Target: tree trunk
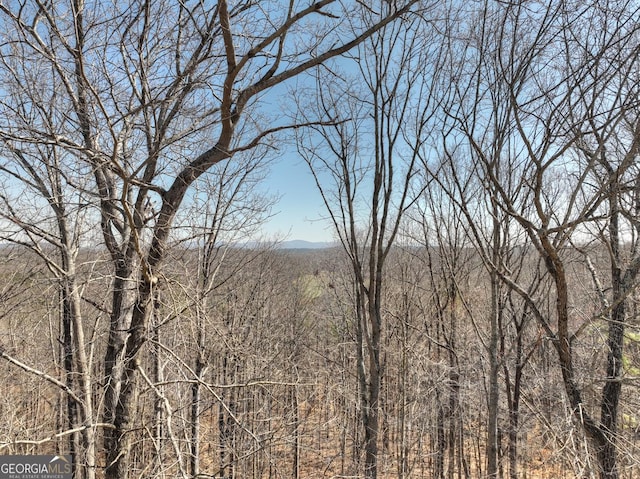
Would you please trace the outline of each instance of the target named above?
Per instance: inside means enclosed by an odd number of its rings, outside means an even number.
[[[95,431],[92,425],[94,421],[93,402],[93,396],[90,365],[85,348],[86,343],[80,307],[81,297],[76,281],[75,266],[72,262],[68,275],[72,314],[72,332],[76,342],[75,354],[76,372],[81,393],[82,403],[78,409],[78,424],[86,427],[82,430],[83,456],[82,462],[83,466],[82,472],[77,471],[84,479],[94,479],[96,464],[96,448]]]
[[[547,266],[555,282],[557,295],[556,302],[556,309],[558,325],[557,339],[553,343],[558,355],[565,390],[576,419],[582,426],[588,439],[596,452],[600,479],[618,479],[616,463],[614,438],[597,423],[585,408],[581,391],[576,381],[573,360],[572,344],[568,329],[569,319],[569,310],[568,287],[564,266],[557,253],[545,236],[542,244],[547,254],[545,258]],[[614,398],[610,397],[608,400],[615,399],[617,405],[618,395]]]
[[[380,414],[380,393],[382,382],[382,375],[380,357],[381,327],[381,316],[379,298],[380,281],[367,291],[368,313],[368,324],[370,331],[366,344],[369,362],[369,373],[367,393],[367,412],[364,425],[365,433],[365,478],[370,479],[377,479],[378,461],[379,418]]]
[[[516,323],[516,329],[517,335],[516,339],[515,370],[515,375],[513,385],[509,378],[509,372],[506,364],[503,365],[505,373],[505,383],[507,394],[507,400],[509,411],[508,453],[509,465],[509,475],[510,479],[518,479],[518,432],[520,416],[521,379],[525,361],[523,357],[522,336],[522,323]]]
[[[498,477],[498,458],[499,448],[498,439],[499,387],[498,381],[499,363],[499,328],[501,323],[500,280],[496,271],[491,269],[490,274],[491,300],[490,321],[490,333],[488,349],[489,359],[489,381],[488,404],[487,443],[486,449],[487,461],[487,477],[492,478]],[[500,225],[497,217],[499,213],[496,203],[492,201],[493,211],[492,256],[493,264],[499,264],[500,256]]]
[[[160,333],[157,318],[155,318],[152,326],[152,337],[153,343],[151,349],[152,373],[153,371],[152,380],[160,392],[156,395],[154,403],[154,442],[153,461],[155,465],[155,474],[161,477],[163,468],[164,456],[163,452],[165,439],[164,415],[164,408],[162,394],[162,389],[164,388],[161,384],[164,379],[160,358]]]
[[[300,465],[300,441],[299,434],[300,424],[299,411],[298,390],[297,386],[293,385],[290,390],[291,407],[293,416],[292,427],[293,432],[292,451],[293,460],[292,461],[292,479],[299,479]]]
[[[129,457],[131,448],[129,435],[132,429],[136,406],[138,354],[145,342],[149,320],[154,307],[152,298],[154,286],[151,275],[146,275],[140,280],[139,293],[139,298],[134,308],[129,333],[124,350],[124,359],[121,389],[115,409],[114,426],[110,448],[106,450],[107,462],[105,473],[105,479],[125,479],[129,477]]]
[[[444,461],[447,443],[446,444],[445,423],[445,413],[443,405],[443,400],[441,396],[440,389],[436,388],[435,394],[436,408],[436,441],[434,465],[434,479],[444,479]]]
[[[64,369],[66,376],[65,381],[67,386],[70,390],[74,389],[73,339],[72,330],[72,307],[70,303],[71,293],[66,278],[62,279],[63,284],[60,288],[60,293],[62,308],[61,322],[62,340],[62,360]],[[70,429],[76,428],[77,423],[77,405],[75,400],[67,394],[63,394],[66,405],[66,410],[67,414],[65,428]],[[74,458],[73,469],[73,475],[77,474],[79,457],[77,453],[79,444],[79,433],[69,435],[68,446],[68,453]],[[64,263],[64,253],[63,256],[63,268],[65,268]],[[62,453],[66,451],[58,451]]]
[[[136,281],[133,275],[135,269],[134,260],[130,258],[121,258],[116,264],[112,289],[112,308],[110,318],[109,336],[104,361],[104,383],[105,393],[103,420],[106,423],[114,424],[116,406],[120,393],[124,368],[123,355],[136,297]],[[105,436],[105,450],[112,449],[114,437],[107,432]]]
[[[200,417],[201,411],[200,407],[201,395],[201,385],[198,380],[191,385],[191,433],[190,456],[190,472],[193,477],[197,477],[200,472]],[[203,334],[198,324],[198,350],[196,358],[194,373],[199,380],[203,379],[205,364],[202,350],[203,346],[202,342]]]

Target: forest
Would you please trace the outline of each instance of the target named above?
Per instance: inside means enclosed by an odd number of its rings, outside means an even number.
[[[69,454],[75,479],[249,478],[632,479],[640,475],[640,27],[638,0],[443,0],[126,0],[0,0],[0,378],[0,455]],[[275,161],[300,161],[314,180],[334,244],[322,249],[288,249],[282,238],[266,236],[262,228],[278,209],[278,192],[265,187]]]

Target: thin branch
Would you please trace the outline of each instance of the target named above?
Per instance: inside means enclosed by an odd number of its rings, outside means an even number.
[[[0,346],[0,357],[6,360],[10,363],[29,373],[39,377],[54,385],[63,391],[79,404],[83,404],[83,402],[67,385],[54,377],[42,371],[29,366],[8,354],[2,346]]]
[[[13,446],[22,445],[40,445],[80,432],[90,429],[104,428],[107,429],[114,429],[113,425],[109,423],[97,423],[95,424],[84,425],[71,429],[37,440],[16,440],[9,442],[4,442],[0,443],[0,451]]]

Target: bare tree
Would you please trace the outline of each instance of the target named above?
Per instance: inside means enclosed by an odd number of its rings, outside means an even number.
[[[258,256],[263,253],[262,249],[242,248],[242,241],[256,241],[253,236],[268,214],[273,200],[255,191],[264,174],[264,158],[259,156],[240,163],[224,163],[213,169],[212,173],[200,181],[201,185],[196,185],[196,190],[202,193],[187,212],[185,220],[192,233],[180,240],[186,243],[185,264],[188,270],[197,269],[196,283],[187,285],[187,289],[193,291],[193,307],[194,322],[191,327],[195,354],[193,369],[196,379],[191,386],[190,474],[194,477],[200,475],[200,458],[202,399],[202,392],[210,366],[210,356],[214,353],[209,346],[212,324],[211,313],[216,310],[210,306],[216,291],[232,280],[234,275],[255,261]],[[196,267],[188,256],[193,253],[191,245],[196,243],[198,256]],[[224,371],[228,369],[226,365],[232,360],[224,350],[222,362]],[[221,408],[219,424],[225,424],[224,409]],[[223,372],[222,377],[227,381],[227,375]]]
[[[629,16],[639,11],[626,11],[628,5],[614,3],[607,9],[595,10],[585,18],[586,25],[608,25],[588,44],[585,37],[565,38],[566,48],[564,54],[567,60],[595,55],[596,60],[588,63],[588,68],[581,70],[569,68],[567,74],[573,78],[578,90],[567,111],[572,121],[572,133],[576,138],[575,148],[585,163],[595,165],[589,172],[589,183],[602,198],[601,217],[590,229],[597,243],[602,243],[609,253],[610,274],[607,289],[602,285],[586,250],[586,261],[592,274],[594,290],[600,301],[601,317],[606,323],[607,335],[604,385],[601,392],[599,428],[603,433],[596,447],[602,478],[617,478],[619,474],[617,456],[619,413],[623,390],[623,357],[625,328],[628,322],[631,295],[638,285],[637,280],[640,269],[638,198],[638,159],[640,155],[640,111],[638,107],[638,81],[637,68],[640,63],[640,31]]]
[[[438,364],[446,364],[445,372],[435,378],[435,412],[433,475],[438,478],[470,477],[470,466],[466,453],[463,419],[468,404],[462,404],[461,392],[465,368],[463,351],[468,345],[465,341],[464,324],[469,317],[475,325],[477,313],[483,313],[479,305],[470,308],[470,277],[477,266],[464,223],[464,216],[458,203],[450,199],[446,190],[437,183],[430,174],[430,166],[427,161],[423,170],[424,182],[431,184],[416,203],[411,212],[412,221],[415,226],[415,232],[411,234],[412,242],[421,247],[422,253],[418,255],[428,278],[425,289],[427,307],[424,313],[424,326],[431,348],[435,350],[431,355]]]
[[[323,121],[322,125],[308,129],[298,137],[298,149],[311,170],[338,238],[349,258],[353,274],[356,362],[363,430],[364,472],[367,478],[376,478],[378,473],[381,394],[384,375],[383,344],[385,325],[383,298],[385,294],[385,265],[396,239],[404,213],[413,201],[411,186],[416,171],[418,147],[433,111],[429,65],[437,64],[437,52],[427,46],[428,31],[422,18],[414,17],[406,21],[385,27],[361,45],[353,64],[344,67],[357,69],[354,75],[347,73],[342,77],[333,69],[317,77],[317,94],[312,101],[315,105],[305,102],[300,105],[304,122]],[[385,12],[390,7],[381,2],[379,8]],[[362,90],[352,86],[362,83]]]
[[[618,478],[615,451],[616,410],[620,395],[619,380],[624,318],[620,317],[609,322],[608,356],[599,421],[588,404],[576,364],[575,344],[593,318],[579,322],[572,313],[572,297],[568,270],[569,250],[587,228],[605,223],[609,232],[616,231],[616,201],[612,196],[621,173],[627,171],[637,155],[636,121],[630,120],[633,75],[623,65],[637,65],[637,26],[630,20],[638,6],[613,2],[601,8],[574,10],[563,2],[553,2],[534,10],[520,4],[496,5],[486,3],[468,32],[464,61],[474,65],[456,90],[457,106],[449,111],[491,193],[491,200],[501,212],[513,218],[537,250],[553,283],[556,301],[554,319],[545,316],[538,294],[521,283],[502,259],[492,258],[487,262],[506,284],[520,294],[554,345],[568,400],[574,416],[593,446],[600,478]],[[618,139],[605,146],[614,131],[630,138],[615,161],[605,154]],[[614,273],[621,285],[637,275],[637,265],[631,260],[625,281]],[[590,178],[600,175],[601,168],[608,172],[603,182],[594,184]],[[629,124],[624,134],[612,125]],[[596,39],[585,32],[597,29]],[[577,148],[585,153],[579,157],[573,152]]]
[[[0,194],[0,216],[6,222],[0,237],[4,241],[25,247],[41,259],[57,283],[60,317],[59,333],[64,369],[66,376],[63,382],[52,381],[64,391],[67,411],[65,428],[69,431],[69,450],[73,453],[78,477],[94,478],[96,459],[96,430],[97,414],[92,397],[92,359],[85,331],[81,273],[78,258],[80,248],[87,245],[87,196],[75,187],[83,184],[84,179],[76,170],[78,165],[75,158],[47,145],[25,145],[25,149],[17,149],[5,138],[5,161],[0,165],[0,169],[8,178]],[[40,120],[47,121],[52,113],[50,99],[42,105]],[[21,113],[16,119],[16,123],[25,118],[27,111],[25,106],[15,105]],[[41,371],[36,374],[46,377],[46,373]]]
[[[288,125],[270,126],[244,114],[259,105],[263,92],[348,51],[380,29],[409,13],[419,2],[409,0],[377,14],[361,3],[353,4],[327,0],[282,8],[267,2],[172,4],[165,2],[136,1],[125,4],[92,4],[76,0],[63,3],[24,2],[0,6],[3,30],[3,76],[12,87],[4,89],[2,137],[14,151],[24,150],[26,145],[47,145],[81,157],[84,171],[93,181],[88,189],[113,266],[110,333],[104,362],[105,389],[104,420],[114,426],[105,437],[107,478],[127,478],[139,361],[135,360],[146,342],[162,265],[176,216],[195,181],[214,165],[242,151],[251,150]],[[28,121],[42,107],[41,91],[54,100],[50,123]],[[10,119],[22,114],[24,121],[19,125]],[[369,14],[368,21],[360,21],[362,9]],[[21,112],[14,106],[21,103],[28,106]]]

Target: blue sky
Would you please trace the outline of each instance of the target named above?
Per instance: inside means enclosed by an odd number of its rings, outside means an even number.
[[[262,186],[267,194],[279,196],[279,200],[272,210],[273,215],[261,229],[268,239],[285,240],[302,240],[314,242],[333,242],[335,238],[333,226],[326,220],[327,212],[309,167],[297,152],[292,138],[284,135],[278,149],[276,157],[271,160],[269,173]],[[308,76],[302,75],[287,82],[270,88],[261,99],[258,108],[272,124],[288,125],[292,123],[291,115],[295,115],[295,94],[292,90],[303,88],[309,80]]]
[[[272,237],[289,240],[324,241],[333,241],[334,235],[333,230],[328,221],[320,219],[326,217],[326,211],[320,195],[307,165],[302,159],[295,154],[285,149],[282,156],[273,163],[268,177],[265,181],[264,187],[269,193],[278,195],[280,199],[273,209],[274,215],[264,226],[263,232]]]

